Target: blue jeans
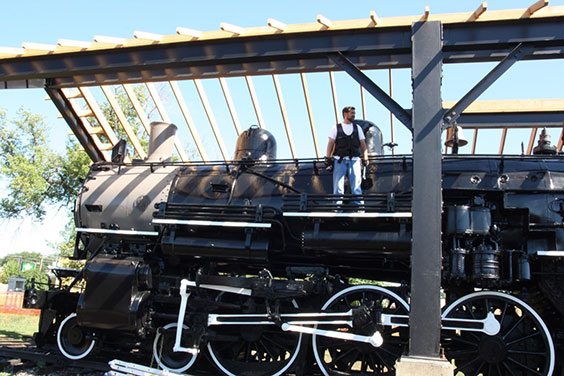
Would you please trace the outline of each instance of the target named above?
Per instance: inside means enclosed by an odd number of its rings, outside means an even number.
[[[361,195],[362,193],[361,185],[362,181],[361,164],[361,159],[354,160],[344,159],[339,160],[335,159],[333,173],[333,194],[341,195],[344,194],[345,188],[345,176],[348,176],[351,187],[351,193],[354,195]],[[364,205],[363,200],[355,200],[350,203],[358,205]],[[342,204],[342,199],[335,202],[338,206]]]

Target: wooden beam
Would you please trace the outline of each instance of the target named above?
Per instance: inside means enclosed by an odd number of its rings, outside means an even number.
[[[289,121],[287,114],[286,108],[284,103],[283,96],[279,80],[278,75],[272,75],[273,80],[281,112],[289,144],[292,157],[294,160],[296,157],[295,149]]]
[[[496,112],[500,113],[513,112],[540,112],[545,111],[549,112],[558,111],[564,111],[564,99],[526,99],[524,100],[493,100],[475,101],[462,112],[465,113],[487,113]],[[447,101],[443,101],[443,108],[451,108],[456,102]]]
[[[549,0],[539,0],[527,8],[526,17],[528,17],[532,15],[541,9],[549,5]]]
[[[63,39],[58,39],[58,43],[57,41],[58,46],[67,47],[74,47],[82,49],[86,49],[90,48],[92,44],[91,42]]]
[[[200,79],[193,80],[205,111],[213,131],[215,137],[221,152],[224,161],[230,160],[222,137],[214,115],[211,107],[208,100],[204,89]]]
[[[26,51],[22,48],[4,47],[0,47],[0,55],[6,55],[2,57],[9,57],[23,55],[25,52]]]
[[[107,138],[112,145],[115,145],[119,141],[114,131],[111,126],[108,122],[105,116],[98,103],[91,92],[87,87],[78,87],[87,104],[90,108],[99,124],[103,129]]]
[[[160,98],[158,91],[153,83],[149,82],[145,84],[163,121],[167,123],[172,123]],[[180,158],[184,162],[188,162],[188,158],[181,143],[178,135],[176,135],[174,140],[174,144]]]
[[[322,156],[318,143],[314,122],[313,115],[311,108],[311,104],[309,95],[305,73],[300,73],[301,80],[304,93],[305,101],[309,119],[312,136],[314,144],[314,147],[317,158],[321,158]]]
[[[262,114],[254,86],[252,80],[250,76],[245,76],[245,78],[249,91],[255,112],[257,119],[259,127],[265,129],[265,125],[263,119]]]
[[[146,32],[140,31],[134,31],[134,37],[137,39],[142,39],[151,41],[155,42],[159,42],[163,39],[163,35]]]
[[[390,110],[390,129],[391,141],[390,141],[393,145],[394,141],[394,130],[395,132],[394,125],[394,116],[392,112]],[[388,73],[389,73],[388,77],[389,81],[389,94],[390,98],[393,98],[393,86],[392,73],[392,69],[388,69]],[[395,155],[395,149],[394,147],[391,148],[392,154],[393,155]]]
[[[220,25],[220,29],[223,31],[232,33],[236,35],[240,35],[244,33],[244,29],[241,27],[224,22],[223,21]]]
[[[527,155],[529,155],[531,154],[533,149],[536,136],[538,128],[534,127],[536,128],[532,128],[528,146],[527,151]]]
[[[475,21],[487,10],[487,2],[483,2],[472,14],[467,20],[468,22]]]
[[[446,14],[431,14],[427,6],[424,15],[382,18],[373,17],[354,20],[332,21],[320,15],[319,22],[286,25],[285,33],[295,33],[314,32],[327,29],[330,24],[331,30],[349,30],[363,28],[374,27],[376,19],[379,27],[388,27],[407,26],[419,21],[439,21],[445,24],[473,21],[477,19],[481,21],[508,21],[531,17],[537,18],[560,17],[564,15],[564,6],[547,7],[548,0],[540,0],[525,9],[490,11],[479,14],[483,9],[483,5],[473,12]],[[177,28],[177,34],[162,36],[161,43],[184,42],[194,40],[213,40],[225,38],[225,31],[230,31],[234,35],[239,35],[244,31],[244,37],[272,35],[281,32],[278,27],[266,26],[243,28],[237,27],[233,28],[224,24],[224,30],[219,30],[202,32],[196,31],[183,31],[191,29]],[[94,36],[96,43],[92,43],[87,49],[92,51],[118,47],[124,48],[154,44],[156,40],[146,39],[130,39],[102,36]],[[27,48],[23,51],[6,47],[0,48],[0,59],[10,58],[21,55],[28,56],[33,56],[49,54],[67,53],[83,47],[61,45],[54,50],[36,49]]]
[[[362,119],[366,120],[367,119],[365,103],[364,89],[362,85],[358,85],[360,86],[360,97],[361,103]]]
[[[116,99],[114,94],[109,86],[101,86],[101,88],[123,128],[131,143],[140,159],[146,159],[146,153],[137,136],[135,132],[129,123],[118,102]]]
[[[430,12],[430,8],[429,6],[425,6],[423,17],[423,21],[428,21],[429,19]]]
[[[202,32],[197,30],[181,27],[177,27],[176,29],[176,33],[179,35],[187,36],[191,37],[195,39],[199,39],[202,35]]]
[[[380,23],[380,21],[376,13],[376,12],[371,10],[370,13],[370,18],[375,27],[376,26]]]
[[[478,128],[474,129],[473,139],[472,148],[471,154],[475,154],[477,144]]]
[[[197,149],[203,161],[205,162],[209,161],[209,159],[199,135],[199,134],[187,106],[177,82],[175,81],[169,81],[171,88],[183,115],[189,130],[194,140]]]
[[[55,45],[38,43],[28,42],[23,42],[21,47],[25,50],[38,50],[42,51],[53,52],[56,50],[57,46]]]
[[[503,152],[505,144],[507,132],[507,128],[504,128],[502,132],[502,136],[501,138],[499,150],[498,154],[503,154]]]
[[[320,14],[318,14],[317,17],[317,22],[323,26],[328,29],[332,27],[332,21]]]
[[[226,78],[222,77],[219,79],[220,85],[226,101],[236,132],[238,137],[242,132],[241,126],[240,124],[234,103],[232,99]]]
[[[333,103],[335,116],[336,124],[339,123],[340,118],[339,113],[338,107],[337,98],[336,86],[334,80],[334,73],[330,70],[329,75],[331,88]]]
[[[125,45],[126,41],[124,38],[113,37],[107,36],[95,35],[93,40],[97,43],[101,43],[119,46],[121,46]]]
[[[147,135],[150,135],[150,121],[146,115],[144,110],[137,97],[134,90],[133,85],[129,84],[124,84],[123,86],[126,93],[129,99],[133,106],[135,111],[143,126],[145,130]]]
[[[286,31],[287,27],[288,26],[284,23],[279,21],[272,18],[268,18],[267,22],[268,26],[280,32],[282,32]]]
[[[110,157],[109,153],[104,153],[102,149],[103,144],[100,140],[98,136],[102,134],[105,135],[104,129],[100,127],[93,127],[87,119],[88,118],[81,118],[81,121],[84,126],[86,132],[90,134],[94,142],[96,148],[101,151],[105,161],[110,161]],[[78,104],[76,99],[69,99],[68,95],[72,95],[73,91],[72,89],[62,89],[62,95],[67,98],[74,112],[77,113],[82,110],[81,106]],[[71,134],[75,134],[71,132]]]

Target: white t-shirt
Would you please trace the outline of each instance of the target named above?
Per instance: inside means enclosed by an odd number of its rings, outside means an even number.
[[[353,124],[351,123],[341,123],[342,128],[344,133],[348,136],[352,134],[353,130]],[[336,140],[337,134],[337,125],[334,125],[331,129],[329,133],[329,138]],[[365,140],[365,137],[362,129],[358,124],[357,126],[358,130],[359,140]],[[353,157],[353,160],[359,159],[359,157]],[[339,156],[333,156],[337,159],[339,159]],[[349,157],[345,156],[347,157],[342,157],[345,159],[349,159]]]

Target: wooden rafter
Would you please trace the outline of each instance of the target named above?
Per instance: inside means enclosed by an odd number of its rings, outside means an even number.
[[[289,122],[281,88],[279,80],[278,75],[272,75],[273,80],[281,113],[283,120],[290,148],[290,151],[293,159],[296,159],[296,154],[293,139]]]
[[[391,141],[390,141],[393,145],[394,141],[394,116],[392,112],[390,111],[390,131]],[[392,74],[392,70],[390,69],[388,70],[389,74],[388,76],[389,80],[389,94],[390,98],[393,98],[393,87]],[[392,147],[392,155],[395,155],[395,149],[396,148]]]
[[[245,78],[255,112],[257,118],[258,124],[260,128],[265,128],[261,110],[260,107],[254,86],[254,85],[250,76],[245,76]]]
[[[123,86],[126,93],[129,99],[133,106],[135,111],[143,126],[145,130],[147,135],[150,135],[150,122],[136,95],[132,84],[124,84]]]
[[[485,11],[486,7],[483,2],[474,12],[443,14],[431,14],[427,6],[422,15],[380,18],[372,11],[365,19],[336,21],[330,20],[320,14],[314,22],[297,24],[285,24],[271,19],[267,26],[243,28],[238,26],[222,23],[219,30],[202,32],[186,28],[177,28],[175,34],[158,36],[151,33],[138,34],[138,38],[120,38],[105,36],[94,36],[94,42],[87,47],[79,46],[85,50],[95,50],[119,47],[125,48],[152,44],[182,42],[197,40],[212,40],[235,36],[240,37],[246,37],[270,35],[277,33],[289,34],[293,33],[314,32],[325,30],[346,30],[364,28],[408,26],[417,21],[440,21],[444,24],[466,22],[515,20],[523,18],[538,18],[560,16],[564,15],[564,6],[548,7],[548,0],[539,0],[527,8],[522,9],[491,11]],[[50,45],[48,49],[44,46],[36,48],[14,49],[8,50],[4,48],[0,52],[0,59],[18,56],[32,56],[44,54],[68,53],[77,47],[62,45]],[[152,38],[144,38],[150,34]]]
[[[366,120],[367,119],[365,102],[364,89],[362,85],[360,85],[360,97],[361,103],[362,119]]]
[[[113,93],[111,88],[107,86],[100,86],[109,103],[117,117],[124,130],[135,150],[140,159],[146,159],[146,153],[137,136],[128,121]]]
[[[472,14],[468,19],[467,21],[470,22],[475,21],[482,15],[486,12],[487,8],[487,4],[488,3],[484,2],[480,4],[480,5]]]
[[[170,81],[169,84],[180,108],[189,130],[194,140],[197,149],[203,161],[205,162],[209,161],[209,159],[202,142],[192,117],[187,106],[180,89],[178,83],[175,81]]]
[[[472,148],[471,154],[475,154],[477,144],[478,128],[474,129],[473,137]]]
[[[305,73],[300,73],[301,80],[304,93],[305,102],[312,135],[314,146],[315,151],[317,158],[321,158],[321,156],[317,138],[316,134],[315,125],[312,112],[310,99],[309,95]]]
[[[85,87],[78,87],[83,97],[87,104],[93,112],[94,116],[104,131],[104,133],[111,145],[113,146],[119,141],[114,131],[108,122],[99,105],[89,89]]]
[[[536,136],[538,128],[534,127],[536,128],[532,128],[530,137],[527,150],[527,155],[529,155],[531,154],[533,149]]]
[[[101,127],[93,127],[87,119],[87,117],[92,117],[93,115],[92,111],[89,110],[84,112],[77,101],[77,98],[82,98],[82,94],[77,90],[66,89],[62,89],[62,93],[69,101],[71,105],[73,110],[81,119],[86,131],[91,134],[96,148],[101,151],[103,156],[106,161],[110,161],[110,156],[106,151],[111,150],[111,145],[105,143],[100,140],[99,135],[105,135],[105,133]]]
[[[503,154],[503,152],[505,144],[507,133],[507,128],[504,128],[502,132],[502,134],[498,154]]]
[[[220,85],[226,101],[228,108],[230,114],[238,137],[241,134],[242,130],[237,114],[237,112],[233,101],[230,92],[226,79],[222,77],[223,78],[219,78]]]
[[[329,72],[330,83],[332,95],[333,104],[335,116],[335,119],[336,123],[339,123],[340,119],[338,107],[337,98],[337,94],[335,82],[334,78],[334,74],[333,72]]]
[[[152,83],[146,83],[147,88],[160,115],[163,121],[168,123],[172,123],[161,100],[158,92],[155,85]],[[181,160],[185,162],[189,160],[179,140],[178,136],[176,136],[174,142],[175,147]]]
[[[221,134],[218,126],[212,109],[202,84],[200,79],[195,79],[194,83],[209,121],[213,132],[221,152],[222,157],[225,161],[229,160],[228,154]]]

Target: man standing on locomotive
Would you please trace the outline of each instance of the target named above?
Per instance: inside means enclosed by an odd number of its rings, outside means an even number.
[[[348,176],[351,188],[352,195],[361,195],[362,191],[361,187],[362,179],[361,166],[368,166],[368,154],[363,131],[361,127],[353,123],[355,119],[355,108],[351,106],[343,107],[342,113],[344,122],[334,125],[330,131],[326,154],[325,163],[327,167],[333,167],[333,194],[343,195],[345,190],[345,176]],[[363,206],[362,200],[356,200],[352,202]],[[336,204],[342,204],[341,199]]]

